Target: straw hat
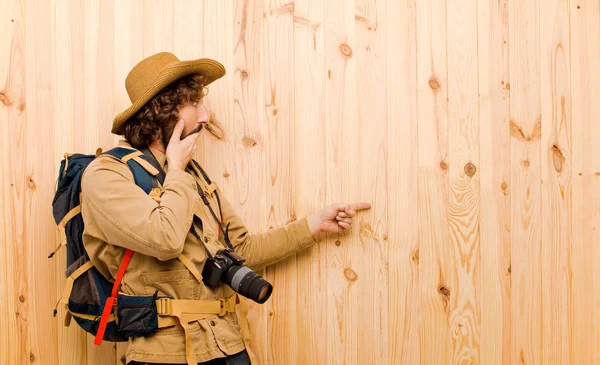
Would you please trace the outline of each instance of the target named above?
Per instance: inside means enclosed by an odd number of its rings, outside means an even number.
[[[132,103],[126,110],[118,114],[114,119],[111,132],[115,134],[122,134],[124,123],[137,112],[140,108],[165,87],[178,79],[191,74],[200,74],[206,77],[206,86],[225,75],[225,69],[222,64],[214,60],[205,58],[188,61],[181,61],[173,54],[166,52],[162,52],[151,56],[141,61],[130,71],[126,79],[125,84],[127,92]]]

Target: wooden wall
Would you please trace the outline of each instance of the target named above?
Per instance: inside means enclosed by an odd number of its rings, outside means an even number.
[[[64,152],[94,152],[97,147],[111,147],[118,139],[110,134],[111,118],[129,104],[123,81],[129,71],[140,59],[160,51],[171,51],[183,60],[211,56],[226,65],[227,76],[210,87],[209,101],[228,134],[224,142],[204,135],[198,156],[254,232],[283,224],[333,202],[369,201],[374,208],[358,217],[351,234],[322,236],[318,245],[263,272],[276,288],[272,300],[251,310],[256,350],[266,364],[575,364],[600,364],[600,101],[600,4],[599,0],[292,0],[159,0],[134,1],[76,0],[0,0],[0,239],[0,352],[5,364],[123,364],[124,346],[105,343],[99,348],[76,326],[66,328],[50,314],[64,284],[64,251],[54,261],[45,258],[58,241],[50,209],[59,162]]]

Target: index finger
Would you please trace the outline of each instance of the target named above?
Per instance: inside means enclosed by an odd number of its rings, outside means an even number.
[[[361,203],[357,203],[349,204],[347,210],[355,210],[357,211],[369,209],[371,208],[371,205],[368,203],[365,202]]]

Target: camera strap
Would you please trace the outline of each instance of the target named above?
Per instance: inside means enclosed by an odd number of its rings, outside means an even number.
[[[224,230],[221,222],[212,208],[205,193],[199,184],[196,181],[198,192],[204,204],[208,207],[211,214],[217,223],[221,231],[223,232],[225,241],[227,245],[232,251],[234,250],[229,238],[228,232],[229,228],[229,222],[227,225],[226,229]],[[148,148],[141,149],[141,151],[151,165],[155,167],[160,172],[156,177],[162,186],[166,177],[166,174],[164,170],[160,165],[156,158]],[[212,259],[213,257],[192,223],[191,230],[194,235],[203,246],[207,254],[208,258]],[[202,168],[196,161],[192,159],[193,164],[200,173],[206,182],[211,186],[212,183],[205,171]],[[220,199],[218,193],[215,191],[214,193],[218,202],[219,212],[222,218],[222,212]],[[195,214],[193,220],[195,221],[199,220]],[[203,222],[200,221],[198,223],[201,227]]]
[[[141,149],[141,151],[148,162],[160,172],[157,176],[153,177],[158,180],[162,186],[166,177],[166,173],[159,163],[156,158],[148,148]],[[202,239],[196,230],[192,222],[190,229],[193,234],[203,246],[209,259],[212,259],[213,257],[211,253],[204,243]],[[200,227],[202,227],[202,223],[195,214],[192,221],[198,223]]]
[[[213,217],[217,223],[221,231],[224,235],[224,239],[229,249],[234,250],[229,238],[228,232],[230,223],[227,224],[226,229],[224,229],[221,220],[219,220],[216,214],[212,208],[205,193],[197,182],[198,191],[204,203],[209,209]],[[196,161],[192,159],[192,162],[209,186],[212,183],[205,171],[202,168]],[[223,217],[220,199],[218,194],[215,189],[214,193],[217,200],[220,214],[222,219]]]

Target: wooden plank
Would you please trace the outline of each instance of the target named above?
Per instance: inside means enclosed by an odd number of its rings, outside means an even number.
[[[325,127],[325,99],[324,20],[324,3],[318,0],[297,0],[294,4],[294,118],[295,160],[293,165],[296,171],[297,181],[297,215],[300,219],[324,207],[326,202]],[[297,315],[299,325],[297,331],[299,354],[298,364],[316,364],[324,362],[324,355],[328,351],[326,312],[329,296],[326,290],[327,268],[325,234],[318,236],[315,246],[297,255],[297,267],[298,279],[297,283],[298,301]]]
[[[421,321],[420,334],[420,350],[421,364],[448,364],[452,362],[452,346],[449,322],[451,290],[456,288],[453,256],[448,227],[448,115],[448,97],[446,41],[446,2],[439,0],[416,1],[417,44],[418,131],[418,189],[419,251],[416,257],[419,263],[420,311]]]
[[[541,138],[541,175],[542,219],[541,223],[542,241],[542,326],[542,364],[569,364],[571,359],[572,314],[571,257],[571,217],[572,201],[571,197],[572,155],[570,53],[569,5],[567,0],[552,0],[544,3],[540,10],[540,61],[542,131]]]
[[[236,158],[233,170],[229,172],[234,180],[234,192],[231,197],[232,203],[250,231],[256,233],[267,229],[266,191],[265,146],[266,127],[263,102],[264,88],[262,48],[262,39],[264,23],[263,10],[263,1],[250,2],[238,0],[235,4],[234,17],[234,69],[229,71],[233,77],[234,112],[233,110],[234,125],[231,138]],[[249,348],[259,359],[260,364],[267,364],[267,306],[248,301],[251,307],[248,316],[253,341]],[[265,278],[265,269],[257,273]]]
[[[19,289],[25,298],[20,313],[26,327],[27,339],[23,338],[22,349],[26,349],[20,361],[34,363],[64,363],[70,359],[84,361],[85,351],[77,348],[71,358],[58,347],[71,338],[69,331],[65,331],[60,319],[55,321],[51,316],[55,300],[62,291],[64,274],[55,261],[47,259],[44,253],[51,252],[57,241],[47,238],[55,236],[55,224],[49,211],[49,203],[52,199],[56,175],[56,162],[53,143],[56,125],[55,118],[55,101],[56,46],[54,41],[56,36],[53,21],[55,21],[55,5],[47,2],[42,3],[27,1],[25,5],[26,19],[25,39],[26,48],[25,65],[26,85],[22,93],[15,100],[23,115],[21,122],[12,137],[14,143],[12,160],[16,166],[15,187],[20,195],[22,206],[16,207],[13,213],[19,219],[17,235],[21,250],[18,255]],[[28,300],[36,302],[29,308]],[[59,316],[64,315],[64,310],[60,310]]]
[[[85,134],[85,152],[94,153],[99,146],[105,150],[111,148],[113,136],[111,134],[112,121],[115,115],[113,111],[115,82],[114,76],[115,64],[114,51],[115,35],[114,31],[115,27],[115,4],[111,1],[87,1],[84,7],[85,26],[84,35],[84,57],[85,97],[84,116],[86,125]]]
[[[357,74],[356,89],[358,111],[357,120],[358,144],[354,146],[360,157],[354,162],[361,173],[355,177],[359,185],[358,196],[361,201],[372,203],[368,212],[361,212],[358,221],[360,231],[358,235],[359,244],[353,247],[352,256],[356,259],[350,269],[355,271],[356,295],[360,298],[358,305],[359,316],[353,328],[358,332],[358,344],[370,343],[370,346],[360,346],[355,350],[359,364],[369,364],[388,363],[388,235],[389,231],[388,216],[388,188],[387,184],[388,160],[387,105],[386,88],[386,48],[385,27],[380,27],[385,15],[386,1],[364,0],[355,0],[355,28],[356,42],[353,55],[356,59]]]
[[[571,364],[593,364],[600,363],[600,284],[597,280],[600,276],[600,249],[597,244],[600,240],[600,162],[597,157],[600,153],[600,105],[597,101],[597,92],[600,81],[600,65],[597,61],[600,57],[600,3],[593,0],[570,2],[570,39],[571,43],[570,58],[572,119],[572,219],[572,258],[571,262],[572,280],[572,310]]]
[[[163,52],[174,52],[174,0],[143,0],[143,56],[148,57],[156,53]]]
[[[385,6],[385,12],[380,27],[385,34],[385,71],[387,122],[387,175],[388,237],[383,236],[383,242],[388,245],[388,286],[387,290],[388,302],[387,320],[388,326],[388,364],[420,365],[419,314],[419,250],[417,205],[417,170],[418,158],[417,153],[418,143],[417,134],[418,122],[417,99],[416,6],[415,1],[408,0],[399,2],[388,1]]]
[[[478,46],[480,141],[480,194],[481,198],[480,213],[480,231],[481,235],[480,250],[481,263],[479,297],[481,312],[480,364],[510,364],[511,323],[510,280],[510,219],[511,215],[510,174],[510,101],[508,25],[508,0],[497,1],[489,0],[478,1]]]
[[[542,329],[541,238],[541,193],[540,189],[541,173],[540,141],[541,133],[539,37],[539,25],[540,3],[537,0],[511,3],[509,7],[510,80],[511,90],[510,106],[511,114],[510,129],[511,137],[511,254],[512,258],[511,271],[511,306],[512,322],[511,363],[541,364]]]
[[[355,47],[355,16],[354,4],[340,0],[326,2],[324,9],[325,38],[324,47],[327,77],[325,85],[326,153],[327,174],[326,179],[327,204],[339,202],[357,201],[359,186],[358,178],[359,170],[356,165],[358,159],[357,146],[359,142],[357,108],[358,96],[356,91],[357,77],[356,61],[352,51]],[[327,341],[328,351],[325,355],[327,364],[343,364],[354,365],[358,364],[359,341],[358,343],[359,303],[356,271],[360,261],[356,253],[359,248],[358,232],[365,219],[363,215],[356,218],[351,231],[341,234],[327,234],[327,292],[329,296],[327,304]]]
[[[266,191],[268,214],[268,228],[280,226],[296,218],[296,191],[297,183],[294,162],[295,151],[294,130],[294,99],[293,56],[294,4],[283,1],[271,0],[264,3],[264,20],[263,51],[265,56],[264,71],[265,88],[263,92],[266,129],[265,142],[267,187]],[[269,313],[268,322],[268,339],[269,349],[267,364],[297,364],[299,353],[296,331],[298,324],[296,314],[297,308],[296,255],[267,268],[267,277],[274,287],[274,294],[267,304]]]
[[[34,305],[30,306],[30,281],[27,264],[29,251],[25,245],[26,229],[25,217],[27,186],[25,178],[25,144],[24,128],[27,122],[26,97],[26,10],[22,2],[4,0],[1,7],[6,10],[0,14],[0,76],[0,117],[1,125],[0,145],[2,156],[0,172],[2,178],[0,187],[2,202],[0,232],[0,294],[3,298],[0,302],[0,314],[3,319],[0,323],[0,346],[3,350],[3,358],[7,363],[16,364],[29,362],[31,354],[39,358],[39,352],[32,353],[29,338],[30,321],[33,317]],[[47,358],[56,358],[56,351],[48,347]],[[49,339],[52,344],[56,344],[56,331]],[[50,287],[47,293],[53,299],[55,294]]]
[[[477,4],[471,1],[453,0],[448,2],[447,19],[448,93],[448,126],[449,206],[449,226],[458,283],[455,288],[450,289],[450,304],[451,312],[449,320],[453,341],[453,364],[471,363],[476,364],[480,363],[480,303],[479,299],[480,277],[480,174],[476,171],[485,168],[479,164],[479,131],[477,33],[472,31],[477,28]]]
[[[234,106],[233,94],[235,70],[233,53],[234,41],[234,4],[230,2],[221,2],[205,1],[201,11],[202,17],[202,31],[197,34],[191,34],[185,25],[191,21],[182,20],[184,34],[181,38],[190,38],[187,48],[196,52],[192,55],[188,55],[189,59],[195,59],[203,57],[212,58],[223,64],[226,69],[226,75],[208,87],[209,91],[205,99],[205,103],[214,114],[216,119],[226,132],[225,138],[220,140],[205,131],[201,137],[199,149],[203,155],[201,161],[211,177],[219,186],[229,200],[233,196],[234,186],[233,179],[229,178],[235,166],[234,141],[229,134],[234,128],[233,110]],[[190,7],[186,4],[183,10],[187,13],[187,8],[194,9],[198,6]]]

